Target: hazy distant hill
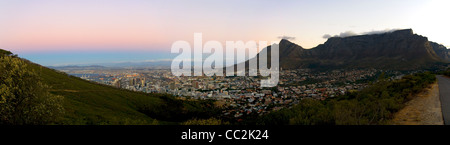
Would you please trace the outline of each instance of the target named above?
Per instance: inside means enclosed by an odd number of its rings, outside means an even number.
[[[90,64],[86,65],[77,65],[57,66],[47,66],[50,68],[58,70],[98,70],[119,69],[131,69],[129,68],[138,69],[169,69],[171,64],[171,60],[159,60],[155,61],[149,61],[131,62],[127,62],[107,63]]]
[[[104,69],[107,67],[96,65],[83,66],[73,65],[69,65],[67,66],[50,66],[48,67],[53,69],[60,70],[99,70]]]
[[[448,49],[443,46],[433,42],[428,41],[426,37],[415,34],[411,29],[406,29],[381,34],[363,35],[347,37],[343,38],[339,37],[330,37],[325,43],[311,49],[305,49],[298,45],[287,40],[281,40],[279,44],[280,66],[284,69],[308,68],[317,69],[350,68],[376,68],[400,70],[412,70],[422,68],[426,68],[438,64],[447,63],[449,60]],[[266,48],[270,52],[270,46]],[[246,64],[249,65],[247,60]]]

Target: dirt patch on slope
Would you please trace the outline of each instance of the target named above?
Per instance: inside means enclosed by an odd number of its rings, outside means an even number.
[[[444,124],[442,115],[438,84],[434,83],[430,88],[428,88],[423,92],[419,94],[412,100],[406,103],[406,105],[403,109],[396,113],[394,118],[391,124],[398,125],[442,125]]]

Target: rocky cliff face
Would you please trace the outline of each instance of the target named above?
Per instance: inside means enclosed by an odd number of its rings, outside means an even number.
[[[323,69],[346,68],[381,68],[386,69],[409,70],[430,66],[430,64],[441,63],[449,59],[449,51],[443,46],[429,41],[426,37],[414,34],[412,29],[406,29],[380,34],[354,36],[342,38],[336,37],[329,38],[325,43],[311,49],[305,49],[298,45],[286,40],[281,40],[279,44],[280,54],[280,66],[284,69],[311,68]],[[266,48],[270,53],[270,47]]]
[[[433,49],[437,55],[438,56],[442,59],[446,61],[450,62],[450,50],[448,49],[444,46],[434,42],[430,42],[430,44]]]
[[[430,62],[440,61],[440,58],[437,56],[426,37],[415,35],[411,29],[406,29],[383,34],[365,35],[342,38],[337,37],[331,38],[322,45],[320,45],[310,50],[313,55],[312,56],[323,61],[317,62],[317,67],[324,66],[355,67],[365,67],[388,68],[401,67],[399,68],[417,67]]]

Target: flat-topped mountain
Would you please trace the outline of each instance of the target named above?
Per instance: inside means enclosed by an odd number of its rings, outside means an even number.
[[[298,45],[287,40],[281,40],[279,44],[280,66],[284,69],[294,69],[301,68],[322,69],[345,68],[375,68],[401,70],[411,70],[429,67],[435,64],[450,62],[448,49],[443,46],[433,42],[428,41],[427,37],[414,34],[412,28],[379,34],[365,35],[346,37],[331,37],[324,43],[310,49],[305,49]],[[266,48],[270,52],[270,46]]]

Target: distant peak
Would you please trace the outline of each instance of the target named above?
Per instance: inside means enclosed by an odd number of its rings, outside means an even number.
[[[286,43],[289,44],[293,42],[288,41],[290,40],[285,39],[281,39],[280,44]]]
[[[297,47],[303,49],[302,47],[297,44],[294,43],[286,39],[282,39],[279,44],[281,49],[281,47]]]

